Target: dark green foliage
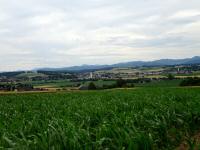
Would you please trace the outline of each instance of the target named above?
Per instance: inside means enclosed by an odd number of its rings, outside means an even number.
[[[14,91],[15,89],[15,85],[11,84],[1,84],[0,86],[0,90],[3,91]]]
[[[127,85],[126,80],[124,80],[121,78],[117,80],[116,83],[117,87],[121,87],[119,88],[123,87],[126,87],[126,83]]]
[[[132,83],[131,84],[127,84],[128,89],[129,88],[132,88],[136,86]]]
[[[6,72],[0,73],[0,77],[14,77],[22,73],[24,73],[24,71],[19,71],[15,72]]]
[[[90,82],[88,86],[88,90],[96,90],[97,89],[94,83],[92,82]]]
[[[0,95],[0,149],[39,149],[43,150],[50,149],[100,149],[128,149],[132,150],[173,149],[179,144],[185,135],[189,135],[199,129],[200,123],[200,88],[189,89],[183,88],[178,89],[170,88],[139,88],[141,89],[129,90],[90,91],[66,93],[48,93],[22,94]]]
[[[181,79],[177,79],[171,80],[165,79],[167,80],[154,80],[148,83],[139,83],[134,85],[137,87],[178,87],[179,86],[181,81],[183,80]]]
[[[14,87],[19,91],[29,91],[33,90],[33,85],[29,84],[23,84],[19,83]]]
[[[180,86],[200,86],[200,78],[188,78],[184,80],[180,83]]]
[[[104,84],[102,87],[102,89],[110,89],[117,88],[117,85],[116,84],[106,85]]]
[[[168,74],[167,78],[170,80],[176,79],[175,78],[173,74]]]
[[[121,79],[119,79],[116,81],[117,82],[109,85],[103,85],[101,89],[108,89],[119,88],[123,88],[121,87],[126,88],[132,88],[136,86],[134,84],[130,82],[130,83],[125,80]]]
[[[7,84],[1,84],[0,86],[0,90],[3,91],[14,91],[16,89],[19,91],[29,91],[33,90],[33,85],[29,84],[25,84],[19,83],[15,84],[9,83]]]

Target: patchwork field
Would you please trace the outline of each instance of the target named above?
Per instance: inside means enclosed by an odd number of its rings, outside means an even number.
[[[0,95],[0,149],[8,148],[21,149],[132,149],[147,149],[176,149],[184,141],[188,141],[188,143],[194,143],[190,137],[200,130],[200,88],[162,88],[143,88],[99,91],[86,91],[51,93],[8,94],[6,95]]]

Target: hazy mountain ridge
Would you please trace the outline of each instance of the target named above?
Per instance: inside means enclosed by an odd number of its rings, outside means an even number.
[[[181,59],[163,59],[152,61],[135,61],[120,63],[115,64],[111,65],[90,65],[74,66],[70,67],[56,68],[44,68],[38,69],[36,70],[51,71],[75,71],[92,70],[97,70],[109,68],[122,67],[134,67],[151,66],[162,66],[179,65],[183,65],[196,64],[200,64],[200,56],[194,56],[196,57]]]

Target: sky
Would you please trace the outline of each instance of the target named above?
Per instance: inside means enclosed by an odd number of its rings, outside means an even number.
[[[29,70],[34,68],[53,67],[63,67],[86,64],[112,64],[120,62],[124,62],[142,60],[146,61],[164,58],[186,58],[196,56],[200,56],[200,0],[0,0],[0,71]]]

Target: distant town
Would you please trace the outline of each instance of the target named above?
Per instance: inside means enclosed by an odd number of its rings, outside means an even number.
[[[83,89],[87,89],[88,82],[96,82],[101,80],[100,88],[110,86],[111,82],[113,84],[116,80],[121,79],[125,80],[133,84],[138,82],[143,83],[160,80],[166,80],[172,78],[177,80],[181,80],[187,78],[195,78],[193,77],[200,78],[200,65],[198,64],[192,65],[185,65],[163,66],[157,66],[151,67],[147,66],[139,67],[126,67],[108,68],[95,70],[83,71],[74,71],[76,72],[68,71],[47,71],[43,70],[33,71],[8,72],[0,73],[0,91],[37,91],[60,90],[66,90]],[[99,86],[99,82],[98,83],[97,87]]]

